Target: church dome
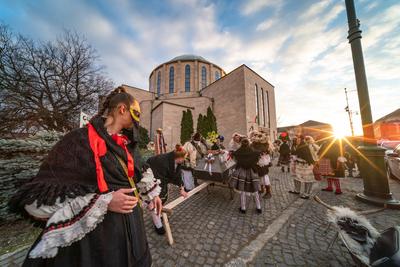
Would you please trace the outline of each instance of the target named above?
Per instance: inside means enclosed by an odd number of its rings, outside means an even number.
[[[170,60],[157,66],[151,73],[149,77],[149,91],[155,93],[157,97],[169,98],[170,97],[196,94],[197,93],[212,83],[218,80],[226,74],[224,70],[217,65],[207,60],[201,56],[190,54],[184,54],[173,58]]]
[[[195,55],[191,54],[185,54],[176,57],[169,61],[169,62],[180,61],[193,61],[197,60],[200,61],[209,62],[206,59],[200,56]]]

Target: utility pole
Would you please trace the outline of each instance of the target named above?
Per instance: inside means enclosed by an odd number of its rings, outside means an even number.
[[[366,202],[378,205],[384,205],[393,208],[400,208],[400,201],[394,199],[389,187],[388,177],[386,175],[384,158],[385,150],[377,146],[373,130],[373,122],[366,75],[361,42],[361,36],[360,23],[356,16],[354,0],[345,0],[349,30],[348,31],[348,39],[351,46],[353,62],[361,116],[364,138],[364,145],[358,148],[359,152],[363,155],[360,156],[360,164],[361,176],[363,177],[364,191],[356,195],[357,199]]]
[[[350,125],[351,131],[352,136],[354,136],[354,130],[352,116],[352,111],[350,110],[348,98],[347,90],[348,89],[344,88],[346,98],[346,102],[347,106],[345,107],[345,111],[348,113]]]

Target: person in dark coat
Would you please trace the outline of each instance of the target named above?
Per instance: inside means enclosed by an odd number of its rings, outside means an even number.
[[[161,180],[161,189],[160,198],[164,204],[168,199],[168,184],[174,184],[180,188],[180,194],[185,197],[187,196],[187,192],[185,191],[182,176],[182,164],[185,160],[186,152],[180,144],[177,144],[174,151],[169,152],[164,154],[157,155],[149,158],[146,163],[151,169],[155,178]],[[152,213],[153,221],[156,232],[161,235],[165,234],[165,230],[163,226],[159,215]]]
[[[59,267],[68,266],[151,266],[152,262],[145,231],[140,203],[135,185],[141,178],[140,157],[137,148],[138,125],[140,113],[139,103],[122,88],[117,88],[105,100],[103,106],[98,115],[91,120],[87,127],[76,129],[67,134],[53,148],[41,166],[36,176],[20,188],[10,201],[10,210],[30,216],[33,220],[45,223],[44,229],[29,251],[22,266],[55,266]],[[161,211],[161,201],[157,196],[152,202]]]
[[[281,171],[284,172],[285,172],[285,166],[287,166],[287,172],[291,171],[290,170],[289,168],[290,158],[290,148],[287,140],[285,138],[279,148],[279,156],[278,163],[281,167]]]
[[[255,152],[250,146],[250,141],[246,138],[241,139],[241,147],[232,154],[233,157],[236,161],[236,165],[235,169],[232,174],[230,181],[231,187],[240,193],[241,201],[241,206],[239,209],[241,213],[246,213],[246,194],[252,194],[254,197],[256,205],[256,209],[258,213],[262,213],[260,199],[258,191],[260,190],[260,179],[256,172],[256,165],[258,161],[260,156],[260,152]]]

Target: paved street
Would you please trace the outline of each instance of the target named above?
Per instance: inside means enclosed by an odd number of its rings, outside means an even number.
[[[326,251],[329,244],[333,239],[335,233],[332,227],[328,232],[324,232],[327,226],[325,209],[312,200],[302,200],[286,192],[292,186],[292,180],[287,173],[283,174],[275,167],[270,171],[273,185],[273,197],[269,199],[263,199],[263,215],[256,214],[254,204],[251,200],[247,213],[243,215],[238,212],[239,198],[236,193],[233,200],[229,200],[229,190],[217,187],[211,188],[209,193],[205,190],[196,195],[176,208],[170,219],[175,242],[174,246],[170,247],[164,237],[157,236],[152,228],[150,217],[145,215],[149,241],[155,266],[221,266],[246,254],[245,248],[249,243],[267,230],[273,223],[282,228],[264,244],[257,243],[260,249],[247,265],[256,266],[352,266],[353,262],[346,250],[338,240],[330,250]],[[358,202],[354,198],[354,192],[362,190],[362,179],[350,178],[343,182],[345,194],[336,197],[333,193],[320,192],[320,185],[314,186],[314,193],[318,193],[323,200],[332,205],[342,205],[361,210],[370,209],[375,207]],[[370,215],[373,224],[380,230],[395,224],[400,224],[400,211],[389,210],[378,214]],[[393,190],[400,197],[400,184],[396,182],[391,182]],[[282,214],[291,209],[295,212],[282,221]],[[176,189],[170,188],[172,194],[177,194]]]
[[[249,201],[248,209],[246,214],[240,214],[238,210],[239,204],[238,194],[234,193],[234,199],[230,201],[230,194],[228,189],[214,186],[195,195],[177,207],[169,218],[175,242],[172,247],[168,245],[165,236],[158,236],[154,231],[149,215],[145,211],[145,221],[149,244],[155,266],[287,266],[354,266],[349,254],[339,240],[327,251],[328,246],[334,238],[335,232],[332,226],[327,232],[326,209],[312,200],[303,200],[287,192],[292,185],[292,179],[289,174],[281,172],[279,168],[273,167],[270,173],[273,186],[273,197],[269,199],[262,199],[263,213],[258,215],[255,211],[254,201]],[[342,183],[344,190],[344,194],[339,196],[326,192],[321,192],[320,189],[324,184],[314,186],[314,193],[319,195],[327,204],[348,206],[357,210],[365,210],[376,208],[353,199],[356,192],[360,192],[362,188],[362,179],[356,178],[346,178]],[[387,210],[386,211],[368,216],[374,226],[381,230],[396,224],[400,224],[400,210]],[[392,192],[400,199],[400,182],[391,181]],[[178,189],[170,187],[171,200],[178,196]],[[25,249],[14,256],[20,258],[15,262],[20,262],[26,253]]]

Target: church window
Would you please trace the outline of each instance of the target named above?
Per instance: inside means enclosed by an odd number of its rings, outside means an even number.
[[[264,90],[265,89],[261,88],[261,114],[262,118],[261,116],[262,125],[265,127],[266,126],[265,111],[265,103]]]
[[[201,89],[205,88],[207,85],[207,73],[206,68],[207,67],[203,66],[201,72]]]
[[[258,87],[256,83],[255,86],[255,104],[256,112],[255,123],[259,124],[259,103],[258,105],[259,100],[258,91]]]
[[[160,96],[161,82],[161,72],[159,71],[157,75],[157,96]]]
[[[190,67],[191,66],[187,65],[185,67],[185,92],[190,92]]]
[[[219,71],[216,71],[215,74],[215,81],[219,80],[220,79],[220,75]]]
[[[264,115],[266,119],[267,123],[268,124],[266,124],[269,129],[270,127],[270,117],[269,100],[269,93],[267,90],[265,93],[265,102],[266,106],[265,111],[265,115]]]
[[[174,91],[174,67],[172,66],[170,67],[169,76],[169,93],[173,93]]]

